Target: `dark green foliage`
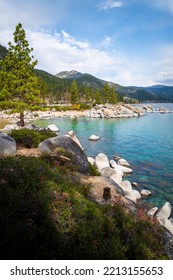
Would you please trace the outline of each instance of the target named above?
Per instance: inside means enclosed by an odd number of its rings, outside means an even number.
[[[75,80],[74,79],[71,85],[70,92],[70,100],[71,104],[75,104],[79,103],[79,95],[78,88],[77,84]]]
[[[28,129],[22,129],[18,130],[13,130],[10,134],[10,136],[16,140],[17,145],[20,145],[27,148],[36,148],[39,144],[41,142],[45,140],[46,139],[57,136],[57,134],[53,132],[47,130],[37,131],[32,130]]]
[[[99,205],[89,199],[90,187],[81,185],[77,177],[64,167],[55,164],[41,158],[14,157],[0,158],[0,259],[110,259],[162,259],[166,258],[161,240],[161,233],[157,224],[152,225],[149,221],[137,215],[136,217],[124,210],[122,206]]]
[[[89,164],[90,174],[92,176],[100,176],[100,172],[98,170],[94,164],[93,166],[90,162]]]

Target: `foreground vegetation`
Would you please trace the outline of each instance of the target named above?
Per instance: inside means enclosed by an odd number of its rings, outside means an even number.
[[[0,157],[0,258],[3,259],[166,259],[161,239],[162,234],[157,223],[152,223],[140,212],[136,215],[129,213],[120,205],[99,205],[90,199],[90,187],[81,185],[79,181],[79,175],[69,161],[67,165],[57,153],[57,157],[51,157],[47,155],[43,155],[39,158],[15,156],[16,157]]]

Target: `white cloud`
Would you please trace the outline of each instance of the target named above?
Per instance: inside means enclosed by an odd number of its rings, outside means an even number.
[[[173,84],[173,45],[170,44],[166,45],[159,45],[154,51],[154,53],[147,53],[146,57],[123,53],[117,50],[110,51],[109,44],[113,46],[112,38],[108,36],[104,37],[99,47],[94,47],[91,42],[84,40],[79,40],[72,36],[64,30],[60,32],[51,33],[45,30],[35,31],[31,29],[25,29],[26,33],[26,37],[29,42],[29,45],[34,48],[34,56],[38,61],[37,68],[44,70],[50,73],[55,74],[61,71],[74,69],[83,73],[87,72],[99,78],[117,83],[126,86],[132,85],[141,86],[147,86],[160,83],[165,84]],[[4,29],[0,34],[0,44],[7,46],[8,41],[13,39],[12,30],[8,29]]]
[[[105,10],[111,9],[114,8],[118,8],[123,6],[123,2],[122,1],[108,0],[107,1],[100,4],[99,7],[100,9]]]

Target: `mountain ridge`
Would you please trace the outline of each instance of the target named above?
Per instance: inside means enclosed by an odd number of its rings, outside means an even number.
[[[110,81],[109,84],[114,86],[117,93],[123,96],[126,96],[127,98],[136,99],[142,102],[142,101],[159,102],[173,102],[173,86],[159,85],[155,85],[147,87],[133,86],[123,86],[116,83],[114,83]],[[75,79],[76,81],[85,85],[91,86],[100,90],[107,81],[97,78],[94,76],[90,74],[86,73],[82,73],[75,70],[70,70],[72,71],[63,71],[56,74],[55,77],[56,77],[67,80],[71,80]]]

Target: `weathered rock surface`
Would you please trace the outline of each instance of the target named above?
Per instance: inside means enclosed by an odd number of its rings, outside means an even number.
[[[101,171],[101,169],[105,168],[106,167],[110,167],[108,158],[105,154],[101,153],[100,153],[96,156],[95,160],[95,164],[98,170]]]
[[[130,181],[125,180],[127,181],[122,181],[119,185],[123,190],[125,194],[126,198],[127,198],[129,199],[135,203],[136,203],[136,196],[134,192],[133,191],[132,186],[130,182]]]
[[[166,202],[163,206],[158,212],[156,216],[157,216],[157,218],[161,219],[159,220],[168,219],[170,217],[172,209],[171,204],[168,202]]]
[[[110,164],[112,168],[116,170],[118,173],[119,171],[119,174],[123,177],[124,176],[124,172],[122,170],[121,166],[117,164],[114,160],[110,160]]]
[[[45,151],[49,153],[54,152],[57,147],[61,147],[66,150],[70,152],[72,155],[72,157],[71,162],[78,167],[79,172],[83,173],[84,174],[89,174],[89,164],[87,158],[85,154],[78,144],[69,137],[65,136],[59,136],[51,138],[45,140],[39,144],[38,149],[42,151]]]
[[[72,129],[71,132],[70,130],[66,136],[70,137],[73,141],[77,143],[82,150],[83,150],[83,148],[81,144],[74,131]]]
[[[151,208],[147,213],[148,218],[149,217],[153,217],[157,212],[158,211],[158,207],[155,207]]]
[[[0,133],[0,154],[16,154],[16,141],[11,137],[6,134],[2,133]]]
[[[102,176],[110,178],[115,182],[118,184],[121,182],[122,182],[122,176],[115,170],[110,167],[106,167],[102,169],[101,170],[100,172]]]

